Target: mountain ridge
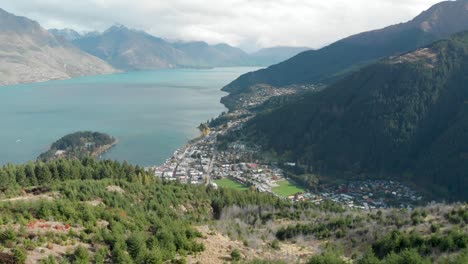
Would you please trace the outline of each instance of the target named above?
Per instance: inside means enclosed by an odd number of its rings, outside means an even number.
[[[278,46],[274,46],[276,47],[263,48],[255,52],[248,54],[252,57],[258,62],[260,62],[265,65],[272,65],[280,61],[282,61],[286,58],[290,58],[300,53],[309,50],[313,49],[306,47],[298,47]]]
[[[99,59],[83,52],[64,39],[57,38],[40,26],[37,22],[24,17],[16,16],[0,8],[0,85],[9,85],[23,83],[61,79],[65,79],[78,76],[100,74],[105,74],[117,72],[110,65]]]
[[[68,41],[72,41],[74,40],[82,37],[82,35],[73,29],[66,28],[64,29],[49,29],[48,31],[52,34],[57,37],[66,39]]]
[[[115,67],[124,70],[143,70],[165,68],[175,68],[173,57],[181,58],[182,62],[185,59],[183,54],[161,39],[150,35],[140,31],[129,29],[123,26],[112,26],[101,34],[97,35],[93,35],[77,39],[72,43],[84,51],[89,53],[106,61]]]
[[[303,52],[285,61],[261,70],[243,75],[224,87],[223,90],[233,95],[247,91],[249,87],[258,84],[266,84],[279,87],[296,84],[305,84],[330,83],[358,69],[383,57],[401,54],[426,45],[432,42],[463,30],[468,30],[468,1],[464,0],[442,2],[433,6],[408,22],[386,27],[381,29],[356,34],[338,41],[319,50]],[[223,100],[224,104],[231,99],[227,97]]]
[[[109,62],[112,66],[125,70],[139,70],[169,68],[186,67],[215,67],[238,66],[267,66],[288,58],[305,49],[292,47],[271,48],[270,54],[263,54],[259,53],[249,54],[239,48],[223,43],[215,44],[211,45],[203,41],[182,41],[170,42],[140,30],[131,29],[121,25],[115,25],[99,34],[86,35],[72,41],[75,45],[83,50]]]

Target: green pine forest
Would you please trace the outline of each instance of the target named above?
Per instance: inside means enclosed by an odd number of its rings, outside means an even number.
[[[250,190],[242,191],[221,188],[216,190],[209,186],[193,186],[159,180],[138,166],[106,160],[101,162],[89,157],[80,160],[60,159],[48,162],[32,162],[22,165],[6,165],[0,169],[0,253],[0,263],[25,263],[27,254],[40,247],[52,248],[62,246],[72,246],[72,250],[61,256],[45,255],[39,263],[168,263],[185,263],[187,256],[201,254],[205,249],[202,235],[194,226],[207,225],[233,239],[244,241],[244,245],[263,240],[273,252],[286,244],[300,243],[294,240],[299,236],[318,241],[324,252],[308,259],[307,263],[343,263],[344,255],[361,263],[409,263],[408,259],[418,260],[410,263],[427,263],[433,261],[440,263],[464,263],[467,258],[468,238],[467,234],[468,206],[462,204],[450,205],[436,205],[411,211],[395,209],[389,211],[365,212],[346,209],[340,205],[329,202],[319,205],[314,205],[306,202],[293,204],[278,197]],[[29,228],[42,221],[60,223],[67,227],[66,232],[47,231],[43,233],[32,232]],[[229,261],[240,263],[271,263],[272,259],[247,259],[234,248]],[[14,199],[19,196],[34,197],[39,199]],[[337,241],[332,247],[328,242],[331,238]]]

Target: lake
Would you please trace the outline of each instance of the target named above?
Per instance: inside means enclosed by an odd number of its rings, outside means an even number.
[[[119,144],[105,154],[103,158],[123,160],[144,166],[161,164],[189,140],[199,135],[197,127],[200,123],[219,115],[226,108],[218,101],[226,94],[219,90],[240,75],[258,68],[219,68],[203,70],[185,69],[135,72],[101,76],[81,77],[68,80],[0,87],[0,164],[11,163],[21,163],[36,159],[39,154],[47,150],[51,143],[69,133],[86,130],[108,133],[119,140]]]

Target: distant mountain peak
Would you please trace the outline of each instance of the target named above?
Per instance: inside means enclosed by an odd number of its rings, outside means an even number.
[[[82,38],[93,37],[101,35],[101,32],[97,31],[86,31],[88,32],[83,32],[82,37]]]
[[[216,47],[220,47],[224,48],[229,47],[233,47],[231,45],[224,43],[221,43],[213,45]]]
[[[458,32],[466,29],[468,22],[468,0],[458,0],[456,1],[446,1],[436,4],[416,17],[411,22],[410,20],[409,25],[418,27],[426,32],[428,32],[442,38],[447,37],[455,32]]]
[[[121,24],[120,24],[117,23],[113,25],[104,32],[105,33],[113,32],[126,31],[132,31],[129,28]]]
[[[5,10],[0,8],[0,32],[4,32],[27,33],[33,33],[42,32],[43,30],[39,24],[39,23],[33,20],[21,16],[17,16],[8,12]]]
[[[48,31],[52,34],[57,37],[61,37],[69,41],[73,41],[83,36],[82,35],[76,31],[72,29],[68,28],[63,28],[65,29],[49,29]]]

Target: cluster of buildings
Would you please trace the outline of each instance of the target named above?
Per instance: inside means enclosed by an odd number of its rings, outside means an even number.
[[[189,184],[210,184],[217,187],[213,180],[227,178],[231,179],[247,186],[254,186],[258,191],[265,192],[272,192],[272,188],[277,186],[276,182],[284,179],[283,171],[276,166],[262,163],[255,159],[256,154],[260,151],[259,147],[237,142],[230,142],[226,148],[220,149],[217,143],[218,136],[223,136],[242,127],[252,116],[247,114],[244,110],[235,111],[237,112],[225,114],[230,116],[230,120],[217,127],[209,129],[209,132],[183,148],[175,152],[173,156],[160,166],[155,166],[147,169],[154,171],[154,176],[171,181],[178,181]]]
[[[243,96],[239,96],[236,101],[236,104],[239,109],[249,109],[263,104],[269,99],[273,97],[286,96],[293,95],[301,92],[308,91],[313,91],[318,88],[313,85],[292,85],[284,87],[279,88],[263,84],[261,84],[253,87],[251,92]]]
[[[171,181],[179,181],[186,184],[210,184],[216,188],[215,179],[228,178],[247,186],[251,186],[261,192],[273,193],[273,188],[278,186],[277,182],[285,179],[284,171],[275,165],[263,163],[255,159],[256,154],[261,150],[257,147],[238,142],[231,142],[221,151],[217,146],[217,136],[225,134],[229,130],[236,130],[243,122],[233,121],[228,124],[227,129],[214,129],[207,135],[188,145],[184,148],[176,151],[172,157],[165,162],[162,166],[152,167],[155,176]],[[286,198],[292,201],[308,201],[318,204],[328,200],[342,204],[348,207],[368,210],[394,207],[411,208],[423,199],[415,191],[399,182],[386,180],[366,180],[364,181],[352,181],[344,184],[329,186],[320,186],[319,190],[313,192],[297,193]],[[284,165],[297,166],[292,163]]]
[[[251,147],[239,142],[230,143],[227,148],[223,150],[219,150],[216,144],[217,136],[225,134],[227,130],[236,130],[244,122],[236,121],[232,121],[227,123],[227,128],[220,130],[213,129],[209,134],[188,145],[184,148],[176,151],[173,156],[162,165],[148,168],[153,171],[155,176],[164,179],[171,181],[177,181],[188,184],[211,184],[217,187],[213,180],[224,178],[229,178],[247,186],[253,186],[258,190],[264,192],[272,192],[272,188],[276,186],[276,182],[283,179],[283,171],[275,166],[259,163],[254,159],[254,155],[260,150],[256,147]]]
[[[186,184],[212,184],[216,189],[217,185],[213,181],[217,179],[228,178],[245,185],[255,187],[257,191],[273,193],[272,188],[278,186],[277,182],[285,179],[284,171],[277,166],[260,162],[255,159],[255,155],[260,150],[256,147],[239,142],[231,142],[225,150],[218,149],[216,145],[217,136],[227,132],[222,130],[212,130],[208,135],[188,145],[184,148],[175,152],[173,157],[169,159],[161,166],[151,168],[156,176],[171,181],[179,181]],[[308,201],[318,204],[328,200],[339,203],[351,208],[357,208],[367,210],[392,207],[411,208],[423,199],[415,191],[399,182],[386,180],[367,180],[363,181],[354,181],[336,186],[320,186],[319,190],[315,192],[298,193],[286,198],[292,201]],[[231,125],[229,129],[237,129],[240,124]],[[294,167],[297,164],[286,164]]]
[[[352,181],[346,184],[342,184],[338,186],[321,187],[321,191],[317,194],[312,196],[312,198],[319,202],[327,199],[336,202],[343,204],[351,208],[357,208],[369,210],[374,209],[395,207],[406,208],[411,208],[416,204],[422,200],[422,196],[419,196],[415,191],[399,182],[386,180],[367,180],[363,181]]]
[[[211,160],[210,149],[200,144],[190,144],[181,150],[177,150],[172,157],[165,162],[162,166],[158,166],[151,168],[154,172],[154,176],[171,181],[179,181],[185,184],[205,184],[209,182],[209,175]]]

